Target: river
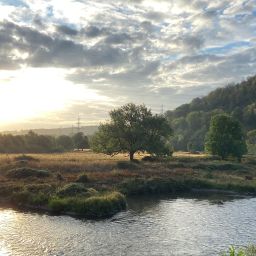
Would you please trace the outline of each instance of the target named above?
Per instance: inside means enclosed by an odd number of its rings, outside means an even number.
[[[25,256],[50,255],[87,256],[91,255],[118,256],[126,255],[133,256],[153,255],[157,256],[168,255],[175,255],[179,256],[194,255],[206,256],[217,255],[231,245],[241,246],[256,243],[256,198],[239,198],[202,195],[200,196],[181,196],[176,198],[168,197],[143,197],[128,200],[129,206],[128,211],[117,214],[113,218],[99,221],[91,221],[64,216],[53,216],[46,214],[16,211],[11,209],[0,208],[0,256]]]

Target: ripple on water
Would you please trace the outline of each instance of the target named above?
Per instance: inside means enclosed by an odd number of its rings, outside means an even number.
[[[141,198],[130,202],[130,210],[121,213],[108,220],[96,221],[89,221],[63,216],[52,216],[18,212],[7,209],[0,209],[0,256],[17,255],[21,256],[32,255],[94,255],[126,255],[130,256],[143,255],[183,255],[217,255],[221,251],[227,248],[230,244],[241,245],[256,243],[255,237],[256,231],[256,198],[225,201],[222,206],[201,198],[193,199],[189,198],[167,199],[149,199]]]

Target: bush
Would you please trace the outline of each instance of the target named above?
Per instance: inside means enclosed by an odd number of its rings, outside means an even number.
[[[103,195],[94,196],[87,198],[83,198],[79,197],[75,198],[61,198],[55,197],[50,200],[48,205],[51,210],[56,213],[67,212],[73,212],[78,215],[89,218],[103,218],[112,216],[118,212],[122,210],[126,209],[126,202],[125,198],[121,193],[117,192],[113,192]]]
[[[28,191],[29,190],[24,189],[24,190],[18,192],[14,192],[11,196],[11,201],[16,204],[21,205],[36,205],[36,206],[40,205],[44,205],[48,203],[49,196],[46,194],[41,192],[37,193],[33,193]]]
[[[33,156],[23,154],[23,155],[18,156],[14,158],[16,161],[34,161],[38,162],[39,160],[39,159],[32,157]]]
[[[126,204],[125,197],[121,194],[117,192],[114,192],[109,194],[101,196],[94,196],[87,199],[86,200],[76,201],[74,205],[74,209],[76,213],[86,216],[90,218],[102,218],[109,217],[126,208]]]
[[[64,198],[63,198],[54,197],[49,200],[48,206],[52,212],[53,211],[55,213],[60,213],[66,211],[68,209],[69,201],[68,199]]]
[[[22,168],[18,168],[14,169],[8,171],[6,175],[9,178],[18,179],[22,179],[32,177],[43,178],[48,177],[50,176],[50,172],[46,170],[39,170],[26,167]]]
[[[60,188],[57,192],[57,195],[61,197],[71,197],[73,196],[85,194],[88,191],[87,188],[85,188],[83,184],[79,183],[69,183],[71,184],[66,184],[65,186]]]
[[[87,183],[89,180],[88,176],[85,174],[81,174],[81,176],[80,174],[76,180],[76,182],[81,183]]]

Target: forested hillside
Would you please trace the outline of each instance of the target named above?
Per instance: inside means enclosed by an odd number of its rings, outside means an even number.
[[[188,150],[192,151],[199,150],[199,151],[204,149],[204,141],[205,135],[208,130],[211,117],[216,114],[226,112],[239,120],[242,124],[246,132],[256,129],[256,76],[255,76],[247,79],[247,80],[235,85],[229,85],[223,88],[219,88],[210,93],[206,96],[201,98],[195,98],[191,103],[182,105],[174,110],[166,112],[166,116],[170,122],[174,130],[175,134],[173,141],[174,148],[177,150]]]

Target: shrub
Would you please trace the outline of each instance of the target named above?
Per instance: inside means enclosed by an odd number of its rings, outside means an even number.
[[[81,176],[80,174],[76,180],[76,182],[81,183],[87,183],[89,180],[88,176],[85,174],[81,174]]]
[[[87,188],[85,188],[83,184],[79,183],[68,183],[70,184],[66,184],[63,188],[62,186],[57,192],[57,195],[61,197],[70,197],[78,195],[85,194],[87,192]]]
[[[46,194],[42,192],[34,193],[30,192],[25,188],[22,190],[17,192],[13,192],[11,196],[11,201],[16,204],[21,205],[36,205],[36,206],[40,205],[44,205],[48,203],[49,195]]]
[[[29,198],[29,202],[30,204],[40,206],[38,205],[42,206],[40,205],[45,205],[47,204],[49,199],[49,195],[42,192],[40,192],[38,193],[33,195]]]
[[[74,205],[74,208],[75,212],[81,215],[87,216],[89,218],[102,218],[109,217],[126,208],[126,203],[125,198],[121,193],[117,192],[113,192],[111,193],[106,195],[100,196],[94,196],[89,198],[85,200],[76,201]]]
[[[42,178],[49,177],[50,175],[49,171],[45,170],[39,170],[26,167],[22,167],[24,168],[19,168],[13,169],[8,171],[6,176],[9,178],[18,179],[22,179],[32,177]]]
[[[66,211],[68,209],[69,201],[71,201],[65,198],[62,198],[54,197],[49,200],[48,206],[52,212],[53,211],[55,213],[60,213]]]
[[[117,192],[113,192],[103,195],[94,196],[87,198],[78,197],[74,198],[59,198],[57,197],[51,198],[48,205],[51,210],[56,213],[66,212],[68,211],[73,212],[78,215],[89,218],[103,218],[112,216],[118,212],[122,210],[126,209],[126,202],[125,198],[121,193]]]
[[[19,161],[37,161],[38,163],[39,159],[32,157],[33,156],[23,154],[23,155],[18,156],[14,158],[14,160]]]

